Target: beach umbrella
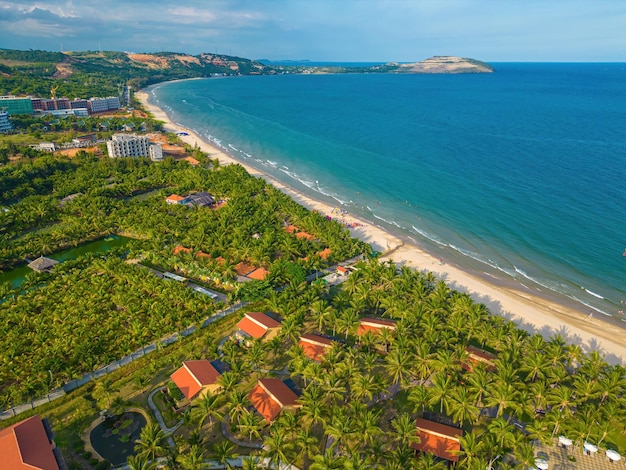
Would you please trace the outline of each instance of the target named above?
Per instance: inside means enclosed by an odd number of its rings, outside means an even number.
[[[583,447],[586,453],[589,455],[596,453],[598,449],[597,446],[594,445],[588,442],[585,442]]]
[[[612,462],[615,462],[620,460],[621,459],[621,455],[614,450],[609,449],[609,450],[606,451],[606,455],[608,459]]]
[[[565,447],[568,447],[572,445],[573,441],[565,436],[561,435],[558,439],[559,444]]]
[[[537,458],[534,463],[535,467],[540,470],[548,470],[549,466],[547,461],[546,460],[541,458]]]

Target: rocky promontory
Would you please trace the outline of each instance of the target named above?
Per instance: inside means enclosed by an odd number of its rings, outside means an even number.
[[[412,63],[388,63],[383,66],[387,69],[386,72],[391,73],[419,73],[442,74],[475,73],[491,73],[495,70],[492,66],[484,62],[469,58],[463,58],[452,56],[435,56],[420,62]]]

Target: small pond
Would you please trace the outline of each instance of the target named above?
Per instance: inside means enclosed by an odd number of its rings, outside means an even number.
[[[88,253],[103,253],[115,248],[123,247],[132,239],[125,237],[113,235],[86,243],[76,247],[60,251],[53,254],[46,255],[46,257],[54,259],[60,262],[75,258]],[[13,289],[20,287],[27,274],[34,272],[25,263],[7,272],[0,272],[0,284],[10,282]]]
[[[121,415],[108,418],[93,429],[90,434],[91,444],[98,454],[114,466],[125,464],[129,456],[134,454],[135,441],[139,439],[142,428],[146,425],[146,419],[142,414],[135,412],[126,412]]]

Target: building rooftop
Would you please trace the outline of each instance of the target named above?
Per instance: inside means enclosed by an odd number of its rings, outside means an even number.
[[[183,366],[173,373],[170,377],[181,391],[186,398],[190,400],[196,396],[201,391],[203,387],[216,383],[220,377],[221,373],[212,363],[207,360],[192,360],[183,362]]]
[[[458,452],[461,447],[459,438],[463,436],[463,431],[457,428],[421,418],[416,419],[416,425],[418,429],[418,435],[420,442],[412,445],[412,447],[419,451],[431,453],[440,458],[450,461],[457,462],[459,458]]]
[[[294,407],[299,406],[298,399],[298,395],[281,380],[276,378],[259,379],[258,383],[248,395],[249,400],[258,412],[265,418],[268,423],[272,421],[285,407]]]
[[[264,268],[260,268],[256,269],[248,274],[247,276],[251,279],[258,280],[264,280],[270,272]]]
[[[255,338],[260,338],[264,336],[270,328],[280,328],[281,323],[265,314],[260,312],[248,312],[237,325],[239,329],[248,335]]]
[[[314,360],[319,361],[329,348],[333,345],[333,341],[325,337],[313,334],[304,334],[300,336],[299,344],[303,349],[305,356]]]
[[[31,470],[35,469],[46,470],[59,470],[60,467],[54,455],[53,448],[43,423],[39,415],[35,415],[0,431],[0,452],[1,460],[0,467],[12,470]]]
[[[41,272],[50,270],[54,266],[59,263],[56,260],[42,256],[29,263],[27,266],[35,271]]]
[[[363,318],[359,320],[359,326],[357,334],[360,336],[364,334],[368,331],[377,332],[384,329],[396,330],[396,324],[393,320],[377,318]]]

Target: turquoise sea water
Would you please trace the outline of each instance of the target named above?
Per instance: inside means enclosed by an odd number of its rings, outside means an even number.
[[[582,310],[616,316],[626,300],[626,173],[626,64],[530,64],[500,63],[493,74],[465,75],[290,75],[193,80],[158,85],[151,89],[151,100],[166,110],[174,120],[228,150],[233,156],[276,177],[295,188],[330,202],[419,244],[440,257],[465,268],[526,286],[534,292],[577,303]]]

